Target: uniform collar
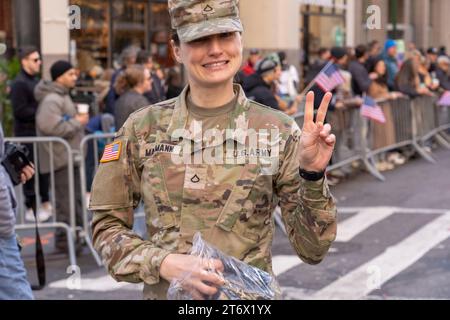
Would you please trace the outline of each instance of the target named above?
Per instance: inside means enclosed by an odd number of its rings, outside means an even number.
[[[248,127],[248,112],[250,105],[248,100],[242,88],[239,84],[234,84],[233,88],[235,92],[237,92],[236,106],[230,117],[230,120],[226,128],[230,129],[234,132],[232,139],[240,143],[244,144]],[[186,129],[186,126],[188,118],[188,111],[186,102],[189,86],[186,86],[175,102],[174,110],[166,133],[170,136],[178,129]]]

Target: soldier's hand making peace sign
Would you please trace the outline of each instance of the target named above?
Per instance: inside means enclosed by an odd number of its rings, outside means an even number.
[[[321,172],[325,170],[331,158],[336,141],[335,135],[331,133],[331,128],[330,124],[324,124],[325,119],[330,101],[332,97],[332,93],[326,93],[318,110],[315,121],[314,120],[314,92],[309,92],[306,97],[306,101],[304,118],[304,122],[300,139],[300,168],[307,171],[317,172]]]

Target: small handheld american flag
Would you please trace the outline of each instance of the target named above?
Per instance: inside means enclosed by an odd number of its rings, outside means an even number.
[[[374,100],[368,96],[366,96],[365,95],[363,104],[361,108],[361,115],[370,119],[377,121],[381,123],[386,123],[386,119],[384,114],[380,106],[376,104],[375,100]]]
[[[333,90],[335,88],[341,84],[343,84],[345,81],[340,72],[338,67],[333,63],[329,64],[327,64],[322,70],[316,78],[315,82],[324,92],[328,92]]]

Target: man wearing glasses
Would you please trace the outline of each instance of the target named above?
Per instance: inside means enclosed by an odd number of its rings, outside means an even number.
[[[34,89],[39,81],[38,75],[40,72],[42,62],[38,50],[34,47],[24,47],[19,50],[19,58],[21,65],[21,69],[11,86],[11,100],[14,113],[14,133],[16,137],[25,137],[36,136],[35,120],[38,103],[34,96]],[[39,187],[41,200],[42,204],[37,210],[36,214],[40,222],[48,220],[53,212],[49,200],[48,186],[49,182],[48,174],[39,174]],[[25,201],[27,206],[26,219],[33,221],[34,217],[32,209],[32,205],[36,198],[34,187],[34,179],[30,179],[24,186]],[[30,159],[34,161],[33,144],[26,144],[30,152]]]

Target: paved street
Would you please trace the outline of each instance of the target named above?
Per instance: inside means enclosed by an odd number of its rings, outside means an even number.
[[[273,249],[274,268],[286,299],[450,299],[450,151],[439,149],[433,154],[438,163],[434,165],[420,159],[416,159],[393,171],[385,173],[386,182],[379,182],[367,174],[361,173],[333,188],[333,193],[338,200],[339,216],[338,237],[326,259],[318,266],[310,266],[303,263],[296,257],[287,239],[278,228]],[[96,266],[94,260],[87,251],[78,260],[81,270],[81,290],[68,290],[77,284],[70,272],[65,273],[69,263],[66,256],[52,253],[53,234],[48,231],[42,231],[46,247],[47,276],[49,285],[43,290],[35,293],[37,299],[140,299],[141,285],[115,283],[103,269]],[[35,283],[35,269],[33,261],[33,235],[27,235],[24,256],[31,281]]]

